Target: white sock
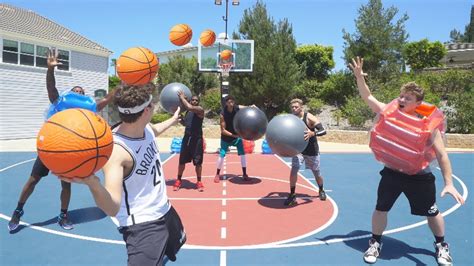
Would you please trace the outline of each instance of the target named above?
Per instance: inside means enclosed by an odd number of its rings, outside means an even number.
[[[246,156],[244,155],[242,155],[240,156],[241,160],[241,164],[244,169],[246,166]]]

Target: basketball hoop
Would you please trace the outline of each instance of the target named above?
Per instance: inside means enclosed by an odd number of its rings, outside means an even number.
[[[221,62],[218,66],[222,75],[222,77],[228,77],[231,69],[234,65],[233,62],[225,62],[227,63]]]

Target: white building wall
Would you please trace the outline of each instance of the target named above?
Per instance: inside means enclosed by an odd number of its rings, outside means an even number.
[[[44,121],[44,113],[50,103],[47,95],[46,82],[46,69],[19,65],[2,63],[0,59],[0,140],[10,139],[35,138]],[[71,51],[70,62],[70,71],[55,70],[56,86],[60,93],[65,90],[71,89],[75,85],[81,86],[86,90],[86,94],[93,97],[95,90],[101,89],[108,90],[108,57],[103,57],[79,52]]]

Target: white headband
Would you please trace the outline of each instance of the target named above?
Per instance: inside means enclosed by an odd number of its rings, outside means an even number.
[[[149,100],[146,102],[138,106],[132,107],[127,108],[118,106],[118,109],[120,113],[127,114],[135,114],[140,112],[144,110],[151,102],[153,97],[150,94]]]

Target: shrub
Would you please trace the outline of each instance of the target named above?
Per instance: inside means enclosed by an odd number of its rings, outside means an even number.
[[[168,113],[158,113],[154,114],[150,122],[154,124],[162,122],[172,117],[172,115]]]
[[[297,98],[301,99],[305,102],[309,101],[309,99],[319,97],[319,94],[322,88],[322,83],[320,83],[316,80],[303,80],[302,82],[295,87],[292,91],[292,93],[289,99]]]
[[[469,134],[474,133],[474,111],[473,107],[474,99],[474,90],[463,94],[459,93],[455,94],[449,97],[448,105],[449,109],[454,110],[451,112],[445,112],[447,118],[448,132],[456,133]]]
[[[205,110],[208,110],[211,115],[218,114],[220,114],[219,113],[221,109],[221,98],[220,89],[216,88],[215,89],[211,89],[206,91],[203,97],[201,97],[201,101],[202,105]]]
[[[350,125],[356,127],[363,127],[366,121],[373,118],[375,115],[368,106],[359,96],[354,96],[356,97],[347,98],[345,104],[342,109],[342,113],[345,118],[347,118]]]
[[[348,72],[340,71],[334,74],[333,74],[322,84],[319,95],[322,100],[329,104],[335,105],[337,106],[345,104],[346,98],[353,96],[357,94],[357,89],[353,75]]]
[[[307,102],[307,106],[309,110],[310,113],[317,113],[317,114],[321,113],[321,109],[324,105],[324,103],[321,99],[315,98],[313,98],[308,101],[310,102]]]
[[[340,122],[343,117],[343,114],[341,109],[335,109],[337,110],[333,111],[332,115],[336,121],[336,126],[339,126]]]

